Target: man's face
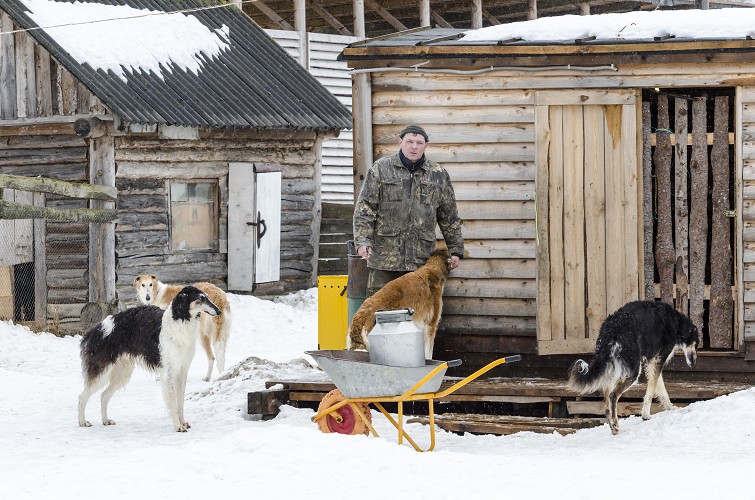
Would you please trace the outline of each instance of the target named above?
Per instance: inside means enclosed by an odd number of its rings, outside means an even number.
[[[407,133],[400,140],[400,148],[406,158],[413,162],[415,162],[420,159],[423,155],[427,146],[427,143],[421,134]]]

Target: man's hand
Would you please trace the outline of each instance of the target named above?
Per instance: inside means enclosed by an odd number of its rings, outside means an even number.
[[[357,251],[358,255],[362,257],[364,259],[366,259],[371,255],[372,251],[372,247],[370,246],[362,245],[358,247]]]
[[[451,257],[451,261],[449,266],[449,270],[453,270],[459,266],[460,262],[460,258],[456,255],[452,255]]]

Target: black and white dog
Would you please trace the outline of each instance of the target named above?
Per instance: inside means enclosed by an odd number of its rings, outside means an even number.
[[[687,363],[692,369],[696,362],[696,350],[698,343],[698,329],[689,318],[665,303],[653,301],[636,301],[628,303],[606,318],[601,327],[595,350],[595,356],[589,364],[580,359],[574,362],[569,371],[569,386],[582,394],[601,391],[605,399],[607,420],[613,434],[618,434],[618,399],[639,379],[640,369],[643,368],[647,379],[647,389],[643,400],[642,419],[649,420],[652,397],[656,396],[665,410],[673,408],[662,378],[662,370],[674,355],[675,348],[679,347],[683,352]]]
[[[184,420],[184,397],[188,370],[194,355],[200,324],[200,314],[204,312],[212,316],[221,314],[220,309],[200,290],[192,286],[187,286],[175,297],[168,308],[164,310],[156,306],[140,306],[128,309],[106,318],[86,333],[81,340],[81,354],[84,388],[79,397],[78,412],[79,425],[85,427],[92,426],[85,418],[85,409],[90,396],[107,385],[101,395],[101,417],[104,425],[116,424],[107,416],[107,406],[114,392],[128,384],[137,361],[149,370],[159,371],[163,397],[177,432],[186,432],[190,425]]]

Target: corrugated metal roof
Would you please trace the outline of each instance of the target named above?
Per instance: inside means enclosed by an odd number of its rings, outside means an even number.
[[[174,64],[164,70],[162,79],[153,73],[125,70],[126,82],[112,71],[106,72],[78,62],[45,30],[36,29],[28,32],[58,61],[111,109],[128,122],[143,124],[162,124],[199,127],[249,127],[265,129],[291,128],[309,130],[337,130],[351,127],[351,112],[248,17],[234,6],[185,13],[194,17],[210,30],[217,30],[225,26],[229,28],[228,49],[211,58],[201,55],[203,67],[197,74]],[[207,7],[208,3],[201,0],[76,0],[82,3],[109,5],[126,5],[133,8],[169,12],[187,9]],[[0,0],[0,6],[23,28],[37,28],[22,0]],[[75,0],[59,0],[71,4]]]

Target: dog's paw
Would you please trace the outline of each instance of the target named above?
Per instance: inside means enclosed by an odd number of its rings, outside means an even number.
[[[185,423],[186,424],[182,424],[175,428],[176,432],[187,432],[190,426],[189,425]]]
[[[110,419],[103,419],[102,423],[107,426],[114,425],[117,423],[114,420]]]
[[[80,420],[79,422],[79,426],[82,427],[91,427],[92,425],[89,421],[85,420]]]

